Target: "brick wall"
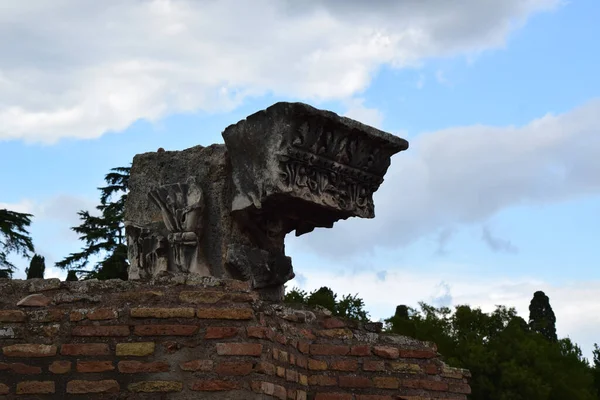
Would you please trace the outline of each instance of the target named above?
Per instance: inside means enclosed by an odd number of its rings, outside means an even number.
[[[361,324],[332,318],[323,312],[261,302],[245,282],[177,275],[159,277],[150,283],[114,281],[62,282],[55,279],[22,281],[0,280],[0,394],[8,398],[190,399],[195,398],[218,399],[414,400],[441,399],[463,400],[470,391],[467,381],[468,371],[448,367],[441,361],[434,345],[399,336],[381,334],[380,323]]]

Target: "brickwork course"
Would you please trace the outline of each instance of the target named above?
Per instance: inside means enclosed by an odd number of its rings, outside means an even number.
[[[100,281],[62,282],[56,279],[0,280],[0,398],[105,399],[188,399],[393,400],[428,400],[436,399],[465,400],[470,392],[468,371],[447,366],[433,344],[401,336],[382,333],[379,323],[362,323],[334,318],[325,312],[260,301],[248,284],[240,281],[170,274],[146,282],[132,281]]]

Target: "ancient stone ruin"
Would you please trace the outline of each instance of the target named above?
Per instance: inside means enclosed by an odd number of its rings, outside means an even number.
[[[130,177],[130,192],[125,209],[130,263],[130,280],[63,282],[57,279],[0,280],[0,397],[8,399],[112,399],[343,400],[467,400],[470,372],[445,365],[434,344],[383,332],[381,323],[354,321],[333,317],[329,311],[266,301],[280,298],[284,283],[294,276],[291,261],[284,253],[284,236],[293,230],[299,235],[350,217],[374,218],[373,194],[381,184],[392,155],[409,147],[404,140],[334,114],[302,104],[279,103],[224,130],[225,145],[199,146],[181,151],[149,153],[135,156]]]
[[[279,300],[283,294],[283,284],[294,277],[291,259],[285,254],[284,237],[293,230],[299,236],[320,227],[331,228],[336,221],[351,217],[374,218],[373,194],[381,185],[393,155],[408,148],[408,141],[350,119],[300,103],[278,103],[224,129],[224,145],[198,146],[181,151],[162,151],[137,155],[132,166],[125,214],[130,266],[129,279],[148,279],[165,271],[250,281],[253,289],[258,291],[263,299]]]

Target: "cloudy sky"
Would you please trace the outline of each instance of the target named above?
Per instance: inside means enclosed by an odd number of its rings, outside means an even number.
[[[0,1],[0,206],[36,214],[31,230],[37,249],[50,265],[81,247],[70,227],[77,224],[76,210],[93,208],[98,200],[97,188],[110,168],[129,164],[136,153],[222,143],[221,132],[228,125],[277,101],[302,101],[343,114],[410,140],[411,149],[394,157],[384,183],[375,196],[376,219],[350,220],[287,242],[288,253],[293,257],[297,278],[289,285],[311,290],[327,284],[339,293],[359,293],[375,320],[391,316],[397,304],[415,305],[420,301],[449,306],[467,303],[491,311],[496,304],[515,306],[524,318],[534,290],[545,290],[557,315],[559,335],[572,337],[589,355],[593,342],[600,342],[600,252],[596,251],[600,230],[600,147],[600,52],[598,48],[600,4],[597,0],[464,0],[452,2],[445,0],[305,0],[256,0],[250,3],[237,0],[109,0],[94,2],[71,0]],[[47,275],[64,277],[64,272],[49,268]],[[23,270],[27,262],[13,259]]]

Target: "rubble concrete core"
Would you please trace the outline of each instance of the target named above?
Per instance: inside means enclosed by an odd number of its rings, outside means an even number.
[[[131,168],[125,218],[129,263],[129,279],[150,279],[164,271],[249,281],[264,299],[279,300],[283,297],[283,284],[294,277],[291,258],[285,255],[284,237],[293,230],[297,236],[308,233],[318,227],[331,228],[336,221],[351,217],[374,218],[373,194],[381,185],[393,155],[409,148],[406,140],[328,111],[320,110],[305,104],[280,102],[226,128],[222,134],[225,143],[206,147],[198,146],[180,151],[161,151],[135,155]]]

